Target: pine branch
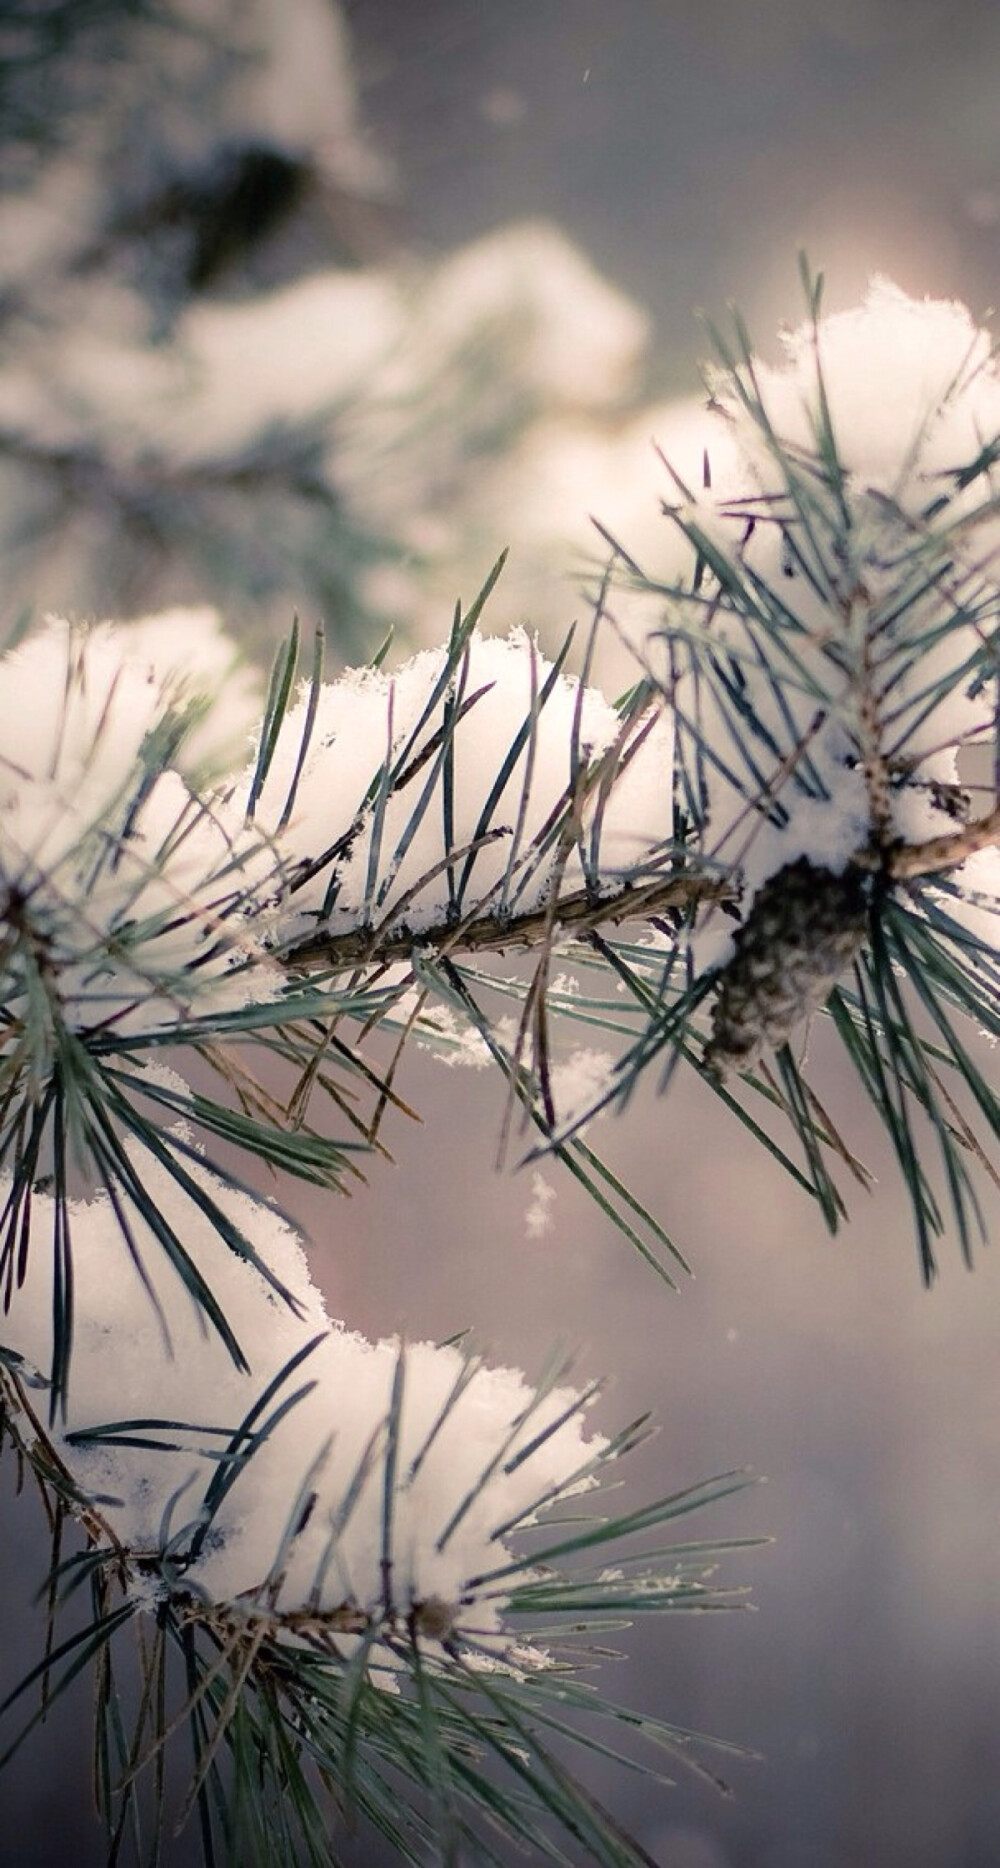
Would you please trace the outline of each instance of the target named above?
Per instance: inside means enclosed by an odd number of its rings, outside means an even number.
[[[504,952],[514,949],[531,949],[565,939],[580,938],[593,931],[634,921],[648,921],[703,903],[733,900],[735,886],[719,879],[686,875],[660,877],[651,882],[624,886],[616,894],[597,899],[586,889],[557,898],[553,905],[504,917],[487,912],[474,913],[466,920],[423,929],[417,934],[391,922],[375,929],[355,929],[311,935],[275,955],[288,972],[339,971],[356,967],[381,966],[406,957],[414,950],[428,950],[442,957]]]
[[[966,825],[962,830],[918,844],[900,843],[884,851],[884,864],[893,882],[944,874],[957,867],[979,851],[1000,845],[1000,804],[983,817]]]
[[[573,1676],[578,1635],[645,1609],[719,1608],[734,1598],[705,1584],[705,1543],[632,1550],[628,1542],[739,1486],[738,1474],[609,1520],[577,1504],[647,1432],[642,1419],[609,1441],[583,1432],[597,1383],[576,1392],[555,1354],[533,1388],[453,1344],[367,1344],[330,1325],[284,1219],[203,1158],[194,1132],[331,1190],[356,1175],[351,1149],[371,1147],[395,1075],[365,1065],[358,1046],[378,1027],[469,1043],[507,1079],[505,1137],[517,1111],[665,1279],[682,1254],[584,1140],[588,1125],[659,1063],[663,1091],[683,1067],[700,1076],[837,1228],[847,1215],[835,1173],[867,1179],[793,1048],[805,1022],[825,1014],[895,1152],[928,1282],[949,1227],[967,1261],[986,1226],[973,1169],[993,1177],[1000,1105],[967,1034],[1000,1035],[1000,909],[1000,871],[981,862],[1000,840],[1000,804],[965,822],[958,752],[997,743],[1000,591],[980,529],[997,515],[975,486],[996,464],[992,443],[927,466],[936,421],[969,391],[963,354],[886,488],[845,443],[817,285],[807,279],[809,318],[784,377],[760,366],[739,321],[713,391],[744,452],[741,483],[692,495],[677,474],[667,515],[691,550],[691,577],[658,583],[618,546],[595,606],[606,617],[618,576],[659,598],[662,629],[619,711],[545,660],[526,635],[491,643],[476,628],[500,565],[437,655],[323,684],[320,644],[297,691],[298,628],[277,655],[255,759],[229,790],[199,800],[173,765],[185,723],[97,634],[32,696],[52,735],[24,733],[24,664],[7,661],[0,959],[0,1280],[7,1309],[0,1360],[4,1437],[35,1469],[54,1531],[50,1608],[89,1587],[92,1623],[49,1651],[0,1713],[41,1680],[42,1707],[87,1667],[98,1684],[97,1784],[117,1861],[147,1764],[162,1828],[164,1750],[183,1729],[195,1755],[183,1813],[199,1820],[204,1859],[325,1860],[323,1790],[381,1830],[403,1859],[497,1859],[492,1835],[558,1862],[569,1845],[609,1868],[646,1860],[549,1748],[574,1736],[588,1757],[618,1754],[577,1717],[587,1708],[683,1756],[689,1738],[586,1693]],[[619,1052],[560,1110],[557,1015],[614,1036]],[[115,1680],[117,1636],[151,1608],[157,1620],[132,1697]],[[191,1091],[161,1060],[166,1045],[212,1064],[230,1102]],[[293,1083],[286,1100],[232,1060],[232,1045],[255,1045]],[[560,984],[551,961],[563,942],[601,983],[587,998]],[[513,949],[538,956],[527,982],[458,962]],[[335,1144],[306,1123],[312,1093],[329,1095],[352,1134]],[[111,1419],[79,1395],[106,1395],[107,1363],[131,1410]],[[64,1560],[57,1538],[67,1511],[81,1522],[89,1548]],[[657,940],[609,938],[625,922],[654,927]],[[522,1617],[545,1647],[524,1652],[511,1626]],[[167,1657],[180,1668],[180,1711],[168,1705]],[[770,1133],[776,1116],[790,1125],[790,1152]],[[101,1198],[72,1196],[81,1169]],[[491,991],[520,1016],[490,1016]]]
[[[304,1343],[257,1396],[234,1433],[166,1418],[111,1422],[62,1433],[59,1446],[70,1463],[97,1449],[122,1491],[168,1488],[179,1450],[189,1460],[203,1442],[206,1476],[186,1519],[175,1525],[176,1490],[166,1501],[158,1537],[123,1548],[113,1527],[128,1498],[113,1499],[108,1528],[92,1513],[84,1519],[89,1548],[52,1564],[53,1613],[84,1583],[94,1594],[94,1619],[51,1649],[0,1706],[0,1719],[22,1709],[26,1693],[42,1680],[44,1697],[6,1746],[8,1761],[82,1669],[98,1669],[99,1792],[115,1860],[150,1775],[160,1824],[165,1753],[187,1739],[196,1759],[182,1802],[180,1822],[200,1811],[204,1860],[245,1861],[229,1826],[234,1811],[260,1824],[261,1862],[293,1868],[308,1837],[320,1840],[316,1863],[327,1861],[325,1797],[331,1792],[344,1819],[361,1816],[391,1837],[403,1859],[423,1860],[459,1834],[470,1860],[492,1861],[490,1834],[529,1841],[538,1860],[563,1861],[561,1835],[586,1841],[588,1859],[607,1868],[636,1868],[647,1859],[573,1772],[549,1753],[546,1734],[559,1733],[581,1756],[600,1755],[662,1781],[656,1767],[609,1745],[600,1728],[622,1729],[723,1788],[700,1759],[705,1750],[740,1751],[599,1698],[577,1675],[624,1616],[740,1607],[743,1593],[715,1582],[706,1564],[757,1539],[681,1541],[650,1549],[647,1537],[743,1488],[747,1475],[735,1472],[612,1518],[571,1504],[648,1436],[644,1419],[566,1459],[555,1451],[588,1399],[557,1386],[566,1370],[556,1358],[518,1405],[505,1371],[497,1384],[477,1360],[442,1352],[448,1377],[439,1410],[428,1413],[408,1351],[399,1346],[387,1404],[347,1486],[327,1474],[332,1437],[311,1461],[300,1443],[312,1384],[298,1380],[316,1355],[337,1352],[337,1337]],[[262,1512],[268,1478],[286,1467],[294,1446],[300,1480],[268,1522],[271,1562],[237,1595],[212,1585],[248,1497]],[[127,1686],[120,1638],[155,1603],[157,1632],[151,1652],[141,1642],[138,1692]],[[432,1565],[454,1548],[455,1596],[421,1590],[416,1561]],[[482,1450],[468,1486],[461,1476],[467,1406]],[[162,1670],[170,1653],[184,1655],[184,1689],[168,1695]],[[238,1788],[231,1794],[220,1771],[227,1754]],[[341,1392],[338,1405],[342,1433],[351,1405]],[[490,1415],[496,1445],[481,1440]]]
[[[625,884],[618,893],[597,899],[586,889],[558,898],[553,907],[503,917],[485,912],[462,921],[412,932],[403,924],[314,934],[274,952],[274,958],[293,975],[300,972],[337,973],[348,969],[382,967],[408,957],[415,948],[450,957],[533,949],[555,940],[578,939],[592,932],[633,922],[653,922],[660,916],[738,900],[739,882],[685,873],[638,885]],[[859,869],[884,874],[891,882],[946,875],[978,850],[1000,846],[1000,807],[955,833],[913,844],[890,840],[881,847],[861,846],[852,855],[850,862]]]

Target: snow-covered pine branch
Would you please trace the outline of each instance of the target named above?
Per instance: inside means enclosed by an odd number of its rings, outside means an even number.
[[[804,273],[810,316],[785,342],[780,366],[763,365],[737,319],[734,343],[715,333],[719,361],[709,373],[710,409],[696,475],[666,461],[671,483],[664,509],[682,549],[663,570],[640,565],[614,541],[623,584],[660,599],[660,626],[647,650],[649,674],[670,706],[675,730],[675,837],[692,865],[728,878],[728,900],[696,907],[666,945],[656,1009],[604,1098],[622,1097],[659,1052],[700,1069],[784,1109],[802,1151],[804,1173],[833,1227],[845,1211],[826,1160],[861,1171],[803,1070],[806,1021],[824,1007],[895,1152],[912,1202],[924,1276],[934,1275],[936,1239],[952,1221],[966,1256],[983,1221],[970,1169],[998,1132],[1000,1109],[969,1043],[970,1022],[997,1036],[997,916],[1000,909],[997,790],[998,528],[995,489],[1000,386],[989,338],[959,305],[913,301],[882,280],[857,311],[823,318],[820,285]],[[946,1204],[939,1201],[922,1161],[926,1133],[940,1152]],[[649,1005],[649,979],[637,973],[633,990]]]
[[[103,1780],[104,1816],[117,1837],[170,1730],[170,1648],[184,1657],[180,1720],[206,1737],[184,1809],[199,1803],[203,1835],[228,1794],[214,1751],[260,1749],[262,1722],[316,1759],[343,1796],[408,1852],[414,1837],[482,1842],[484,1820],[516,1840],[525,1834],[525,1798],[611,1865],[635,1856],[531,1735],[590,1700],[568,1673],[559,1628],[598,1635],[625,1612],[697,1608],[731,1599],[705,1576],[706,1544],[645,1555],[643,1535],[746,1482],[735,1474],[615,1519],[600,1497],[566,1523],[564,1502],[591,1491],[648,1430],[639,1420],[610,1440],[585,1428],[598,1385],[573,1390],[557,1361],[534,1384],[457,1346],[364,1341],[328,1319],[288,1225],[202,1153],[221,1140],[330,1187],[343,1184],[368,1131],[334,1142],[266,1087],[269,1065],[289,1066],[349,1115],[352,1080],[389,1092],[335,1028],[373,1022],[399,1006],[399,984],[379,997],[377,965],[318,982],[303,978],[293,942],[345,901],[344,925],[456,922],[456,915],[542,914],[562,886],[610,905],[633,875],[641,883],[671,806],[665,719],[655,703],[634,721],[545,662],[527,636],[493,644],[457,625],[448,648],[385,678],[375,671],[308,688],[289,706],[295,643],[280,657],[253,755],[243,775],[210,786],[197,782],[230,724],[200,705],[218,654],[210,629],[200,657],[183,652],[184,619],[132,631],[50,624],[0,661],[3,781],[0,833],[4,879],[0,1279],[6,1304],[0,1346],[3,1435],[31,1465],[57,1528],[68,1512],[85,1530],[88,1548],[63,1566],[63,1589],[91,1582],[95,1618],[52,1653],[54,1691],[73,1678],[82,1644],[117,1678],[123,1631],[152,1616],[152,1648],[142,1641],[140,1713],[116,1782]],[[262,1855],[278,1782],[257,1764],[241,1792]],[[644,824],[618,806],[642,760],[657,757],[657,815]],[[197,1093],[160,1059],[164,1045],[213,1064],[229,1095]],[[661,1721],[603,1709],[687,1760],[689,1739]],[[301,1835],[323,1826],[319,1787],[301,1780],[296,1817]],[[419,1808],[438,1752],[443,1756],[431,1819]],[[263,1082],[238,1060],[240,1044],[263,1054]],[[489,1755],[512,1775],[498,1792]],[[475,711],[476,740],[457,736]]]
[[[618,956],[640,1031],[588,1111],[624,1097],[658,1052],[692,1063],[712,1079],[743,1077],[735,1093],[748,1120],[755,1096],[785,1111],[804,1156],[802,1173],[832,1226],[844,1212],[827,1160],[864,1172],[826,1115],[789,1042],[825,1004],[893,1144],[913,1202],[924,1275],[931,1275],[942,1210],[917,1169],[913,1123],[931,1117],[964,1251],[978,1222],[967,1166],[978,1145],[968,1122],[997,1117],[949,1004],[994,1030],[999,809],[990,750],[996,746],[997,525],[992,487],[1000,388],[988,338],[958,305],[916,302],[880,281],[859,310],[824,319],[817,285],[806,277],[810,314],[777,367],[761,364],[738,324],[735,350],[720,336],[696,477],[668,459],[664,568],[638,564],[619,540],[595,601],[594,630],[629,630],[634,592],[657,623],[639,654],[643,676],[619,713],[542,662],[526,638],[484,642],[465,618],[447,651],[422,655],[391,679],[375,672],[305,693],[280,726],[259,799],[269,830],[283,819],[300,866],[277,916],[288,965],[331,970],[420,956],[423,979],[441,980],[440,959],[525,945],[542,949],[530,999],[541,1004],[551,951],[561,941],[604,942],[617,921],[645,919],[661,951]],[[940,989],[934,1005],[945,1055],[930,1059],[897,979],[911,976],[918,999],[927,973]],[[546,1041],[534,1038],[530,1072],[551,1134],[568,1141],[576,1128],[555,1120],[545,1093]],[[339,844],[326,833],[326,796],[339,796],[350,785],[332,821],[351,821]],[[525,1064],[525,1027],[508,1065]],[[362,794],[357,745],[369,748]]]
[[[178,649],[183,619],[133,632],[51,623],[0,660],[0,1173],[0,1369],[6,1434],[31,1462],[57,1522],[68,1509],[90,1539],[70,1576],[95,1580],[95,1621],[54,1657],[71,1678],[82,1641],[106,1664],[119,1628],[153,1611],[137,1724],[103,1793],[119,1837],[141,1764],[165,1743],[167,1649],[181,1656],[198,1761],[190,1794],[210,1832],[229,1807],[217,1748],[228,1746],[256,1848],[283,1787],[272,1745],[295,1764],[298,1836],[323,1830],[307,1758],[404,1850],[436,1835],[446,1858],[490,1823],[557,1856],[530,1812],[544,1809],[600,1863],[636,1860],[616,1829],[550,1760],[540,1735],[589,1700],[558,1660],[552,1621],[705,1604],[705,1579],[669,1548],[651,1568],[628,1539],[732,1488],[730,1478],[626,1516],[543,1530],[545,1511],[595,1485],[641,1430],[587,1435],[582,1395],[554,1367],[535,1387],[450,1345],[365,1343],[327,1318],[290,1229],[210,1154],[222,1142],[330,1188],[345,1186],[366,1150],[393,1085],[365,1053],[370,1030],[394,1027],[499,1064],[538,1132],[649,1256],[637,1203],[593,1155],[585,1130],[657,1060],[698,1071],[837,1225],[845,1209],[831,1168],[862,1172],[807,1075],[798,1035],[823,1010],[897,1150],[928,1278],[949,1213],[967,1253],[980,1212],[970,1165],[989,1165],[1000,1113],[967,1026],[1000,1036],[996,766],[997,525],[992,487],[1000,392],[987,341],[959,307],[914,303],[882,284],[859,311],[827,320],[809,280],[809,317],[776,369],[759,363],[740,328],[711,377],[703,469],[670,463],[663,566],[640,565],[618,540],[595,602],[595,630],[625,629],[633,591],[657,620],[621,706],[544,657],[526,632],[494,640],[480,632],[492,579],[439,651],[324,681],[319,657],[297,687],[297,633],[279,655],[249,758],[209,781],[233,721],[209,706],[225,653],[206,622],[199,666]],[[618,1052],[581,1097],[558,1092],[556,1018],[597,1027]],[[489,970],[490,953],[537,947],[528,979]],[[388,1791],[393,1771],[433,1798],[433,1823]],[[185,1053],[215,1070],[216,1094],[188,1086]],[[924,1165],[926,1132],[940,1149],[946,1209]],[[790,1121],[798,1159],[765,1126],[777,1111]],[[497,1793],[483,1751],[514,1775],[510,1794]],[[555,954],[594,984],[584,992],[555,971]],[[668,1726],[645,1720],[656,1744],[676,1742]]]

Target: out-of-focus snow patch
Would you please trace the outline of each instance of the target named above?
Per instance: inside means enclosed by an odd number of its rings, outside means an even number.
[[[75,152],[55,154],[40,170],[32,190],[5,189],[0,196],[0,275],[6,287],[29,288],[35,276],[50,277],[56,270],[71,263],[84,236],[94,233],[99,225],[102,206],[101,190],[95,169]]]
[[[387,156],[376,150],[360,122],[349,32],[342,11],[329,0],[298,0],[292,9],[269,0],[242,0],[240,30],[252,53],[236,62],[224,94],[224,127],[231,137],[249,141],[272,141],[277,147],[311,158],[331,180],[351,192],[367,195],[384,195],[395,179]]]
[[[157,439],[168,454],[201,459],[234,455],[252,448],[274,430],[321,429],[344,403],[353,403],[377,364],[397,345],[405,328],[405,303],[391,278],[373,271],[356,273],[324,272],[243,304],[196,306],[177,328],[176,347],[189,372],[189,397],[174,408],[162,408],[156,421]]]
[[[543,404],[562,403],[574,408],[607,409],[629,394],[650,335],[649,318],[630,299],[609,284],[557,227],[542,220],[514,224],[471,244],[443,262],[429,280],[422,298],[421,325],[411,350],[412,389],[434,375],[442,357],[457,351],[481,333],[492,333],[501,352],[505,341],[516,340],[515,376],[519,384],[532,390]]]
[[[691,550],[663,517],[662,501],[677,502],[682,496],[664,464],[664,460],[694,493],[701,489],[704,473],[709,472],[715,485],[731,485],[738,456],[731,430],[694,398],[654,405],[625,421],[594,423],[577,416],[552,415],[536,423],[498,468],[491,485],[512,520],[519,550],[531,550],[562,535],[566,563],[580,556],[592,566],[606,559],[608,549],[594,526],[595,518],[642,563],[647,551],[655,554],[656,573],[664,578],[687,571]]]
[[[691,575],[692,554],[680,531],[665,519],[662,504],[682,497],[663,460],[695,491],[708,470],[714,485],[732,489],[746,473],[727,422],[707,412],[702,401],[687,399],[644,408],[638,415],[567,409],[543,413],[493,457],[485,456],[460,487],[460,503],[441,522],[411,520],[405,534],[412,551],[399,562],[365,573],[364,587],[369,602],[427,640],[441,633],[456,575],[463,569],[467,589],[501,538],[511,540],[511,554],[483,622],[488,632],[507,631],[526,615],[535,618],[548,648],[575,621],[581,644],[587,639],[601,577],[613,555],[608,535],[661,584],[681,583]],[[592,661],[593,680],[609,694],[623,691],[640,677],[644,662],[657,656],[651,638],[661,620],[662,598],[618,580],[606,600]]]
[[[134,618],[121,625],[121,645],[133,660],[147,659],[156,676],[175,691],[179,701],[201,705],[201,716],[186,734],[179,753],[180,770],[219,773],[238,765],[260,720],[263,707],[263,684],[259,671],[243,660],[218,611],[207,604],[190,607],[177,607]]]

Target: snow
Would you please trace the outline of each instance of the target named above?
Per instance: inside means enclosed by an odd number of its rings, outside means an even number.
[[[525,1212],[525,1232],[528,1239],[538,1241],[554,1229],[554,1216],[551,1210],[557,1196],[557,1188],[537,1169],[532,1172],[530,1202]]]
[[[384,194],[393,179],[387,158],[375,152],[360,126],[348,28],[340,11],[327,0],[297,0],[294,9],[275,5],[273,0],[241,0],[240,9],[229,8],[228,35],[238,23],[249,55],[235,61],[223,102],[223,126],[233,141],[268,142],[317,162],[332,181],[359,193]]]
[[[960,750],[993,731],[997,690],[989,650],[1000,594],[988,571],[999,538],[983,475],[963,489],[956,479],[1000,430],[1000,387],[988,338],[958,304],[914,300],[879,279],[862,306],[785,335],[780,365],[754,360],[750,407],[721,368],[709,375],[714,409],[705,415],[704,444],[713,460],[712,487],[673,496],[680,527],[698,527],[769,619],[750,626],[726,600],[705,612],[688,596],[665,600],[664,627],[678,618],[738,658],[736,699],[711,678],[681,683],[676,700],[727,767],[706,764],[705,853],[741,879],[745,907],[765,879],[803,854],[838,873],[878,833],[917,842],[957,827],[939,802],[939,787],[956,785]],[[814,467],[824,443],[817,356],[851,517],[845,530],[836,486]],[[732,921],[710,911],[695,949],[699,966],[722,964],[731,952]],[[862,764],[866,748],[888,768],[890,822],[876,826]],[[742,720],[747,705],[760,725],[752,738]],[[675,557],[668,556],[664,583],[676,582]],[[873,700],[874,724],[865,724],[865,695]],[[931,504],[947,493],[950,503],[936,516]],[[800,513],[804,501],[817,548]],[[801,465],[788,478],[787,455]],[[814,566],[808,576],[795,551]],[[712,604],[712,578],[702,594]]]
[[[281,843],[287,862],[308,862],[358,826],[349,844],[303,887],[296,885],[278,922],[288,939],[321,921],[334,931],[399,921],[415,934],[449,916],[448,852],[456,885],[467,870],[461,912],[524,913],[543,905],[553,888],[564,894],[582,886],[585,878],[578,848],[571,849],[562,868],[556,829],[570,802],[574,739],[592,770],[623,733],[621,719],[599,691],[560,674],[541,701],[552,667],[523,630],[503,639],[473,635],[450,681],[446,650],[423,651],[391,675],[369,669],[354,670],[319,691],[311,744]],[[623,769],[605,796],[594,782],[582,810],[582,841],[593,850],[601,887],[613,893],[671,832],[669,723],[661,713],[624,730]],[[256,814],[257,825],[276,835],[298,762],[310,699],[306,687],[285,720]],[[450,778],[439,746],[448,699],[469,705],[453,731]],[[525,723],[531,727],[497,798],[490,795]],[[375,796],[386,764],[397,774],[413,774],[379,801]],[[474,850],[477,838],[496,832],[495,840]],[[241,783],[249,793],[251,767]],[[328,890],[336,899],[324,914]]]
[[[939,909],[966,935],[970,936],[992,955],[1000,954],[1000,849],[993,845],[971,854],[947,876],[948,888],[934,891]]]
[[[410,356],[415,385],[428,379],[443,354],[455,353],[483,332],[516,341],[518,378],[548,404],[561,402],[578,409],[614,406],[628,391],[650,335],[649,317],[602,277],[559,228],[540,220],[517,223],[465,246],[437,269],[422,298],[422,330]]]
[[[615,1060],[610,1052],[582,1047],[573,1050],[571,1054],[554,1065],[551,1074],[551,1088],[560,1126],[569,1127],[588,1108],[602,1099],[612,1081]]]
[[[94,234],[102,215],[102,204],[96,176],[76,153],[52,156],[38,175],[30,192],[6,188],[0,198],[0,276],[7,291],[23,289],[32,284],[32,276],[71,263],[83,236]]]
[[[405,302],[397,286],[386,276],[371,270],[357,273],[323,271],[246,303],[196,305],[177,326],[176,349],[183,361],[188,396],[179,400],[171,382],[155,414],[155,440],[167,457],[180,461],[235,456],[265,442],[270,430],[289,432],[302,425],[320,433],[341,405],[352,402],[377,363],[399,343],[405,330]]]
[[[246,829],[223,798],[201,801],[156,750],[157,739],[198,695],[199,671],[183,653],[203,620],[187,614],[154,622],[147,618],[132,637],[105,624],[84,632],[56,619],[0,660],[0,868],[11,898],[4,917],[13,938],[5,957],[8,1010],[30,991],[43,950],[46,978],[69,1027],[82,1031],[111,1020],[119,1031],[173,1023],[193,1006],[231,1007],[281,992],[284,978],[264,960],[259,941],[240,912],[243,895],[273,878],[276,858],[260,835]],[[214,676],[223,653],[219,639],[203,636],[202,671]]]
[[[416,1041],[421,1048],[431,1051],[437,1061],[450,1068],[485,1069],[491,1064],[491,1053],[484,1037],[474,1026],[461,1020],[451,1008],[431,1003],[423,1013],[415,1031]],[[395,1014],[398,1023],[405,1019],[419,995],[414,988],[400,1001]]]
[[[886,278],[875,278],[861,306],[819,320],[818,357],[830,401],[840,457],[857,482],[897,501],[915,517],[940,490],[948,474],[968,463],[1000,430],[1000,382],[992,365],[993,339],[958,301],[914,300]],[[817,429],[816,348],[811,323],[783,335],[784,360],[778,367],[758,364],[758,384],[776,431],[787,441],[815,447]],[[735,409],[720,376],[712,385],[736,424],[739,441],[765,477],[769,454],[750,416]]]
[[[398,344],[405,328],[405,301],[397,285],[381,273],[325,270],[243,303],[198,303],[177,322],[171,344],[151,348],[139,303],[122,289],[106,287],[97,297],[100,317],[21,339],[16,365],[0,375],[0,421],[12,430],[31,433],[42,446],[68,449],[78,442],[81,425],[101,434],[121,469],[157,457],[174,471],[205,462],[218,463],[265,448],[275,433],[289,434],[300,426],[322,436],[342,404],[353,401],[373,368]]]
[[[187,732],[178,753],[178,767],[182,772],[214,775],[228,770],[240,762],[260,721],[264,699],[261,673],[241,657],[240,648],[226,630],[219,610],[206,604],[173,607],[104,626],[122,632],[119,647],[132,661],[148,663],[156,678],[183,702],[197,705],[200,715]]]
[[[734,440],[725,424],[711,422],[700,399],[689,398],[596,418],[592,410],[555,409],[532,423],[488,473],[474,477],[465,501],[478,531],[485,535],[502,513],[504,532],[516,545],[491,609],[500,616],[530,614],[538,609],[538,591],[552,585],[552,565],[560,567],[566,615],[579,615],[578,590],[586,592],[588,610],[610,554],[605,533],[621,542],[641,565],[650,559],[661,582],[679,582],[691,569],[688,542],[663,520],[662,500],[677,497],[659,458],[664,455],[689,488],[701,487],[706,447],[714,477],[724,485],[731,484],[738,456]],[[608,694],[625,689],[638,678],[637,655],[660,620],[656,595],[617,583],[606,606],[611,620],[598,631],[594,676]],[[560,598],[557,584],[546,607]]]
[[[455,670],[445,650],[423,652],[391,674],[360,668],[319,689],[312,737],[287,824],[283,823],[310,703],[307,683],[285,720],[252,825],[245,822],[257,760],[208,793],[192,790],[183,767],[219,763],[219,748],[245,735],[252,685],[232,663],[213,611],[195,609],[148,616],[117,630],[108,623],[77,630],[56,618],[0,660],[0,860],[10,884],[31,902],[31,922],[55,958],[62,1015],[74,1030],[113,1022],[119,1033],[168,1024],[195,1008],[217,1010],[279,995],[285,982],[264,951],[327,926],[334,934],[368,925],[411,935],[447,925],[460,896],[462,913],[515,919],[588,886],[609,895],[663,861],[671,830],[669,720],[654,711],[625,725],[601,693],[557,672],[524,631],[503,639],[472,635]],[[162,755],[163,733],[215,684],[218,701],[195,716],[194,745]],[[483,1062],[482,1039],[439,1016],[439,1047],[455,1061]],[[450,764],[443,758],[445,707],[467,706],[454,731]],[[566,831],[574,770],[580,798],[575,830]],[[387,796],[377,796],[387,759],[396,778]],[[15,999],[28,988],[23,965],[9,985]],[[300,870],[333,849],[301,887]]]
[[[382,1566],[388,1420],[401,1371],[391,1529],[391,1609],[401,1620],[419,1603],[440,1603],[440,1627],[489,1641],[502,1628],[503,1590],[476,1588],[475,1577],[501,1568],[513,1550],[506,1526],[526,1520],[550,1489],[584,1490],[594,1481],[580,1473],[608,1444],[598,1435],[586,1435],[577,1396],[564,1386],[538,1392],[514,1369],[488,1367],[457,1348],[387,1340],[375,1344],[329,1321],[296,1235],[274,1209],[224,1185],[205,1166],[193,1166],[198,1185],[220,1206],[295,1298],[292,1309],[244,1259],[223,1250],[211,1223],[158,1162],[132,1151],[145,1191],[174,1228],[226,1314],[251,1365],[243,1374],[200,1316],[138,1212],[124,1200],[141,1263],[156,1295],[154,1308],[105,1198],[72,1204],[70,1215],[76,1310],[67,1417],[51,1430],[56,1450],[135,1562],[173,1536],[175,1562],[190,1546],[220,1449],[273,1382],[276,1386],[256,1425],[293,1393],[299,1398],[244,1465],[193,1562],[183,1566],[182,1588],[212,1603],[330,1612],[348,1605],[379,1616],[386,1586]],[[4,1328],[4,1345],[44,1373],[51,1355],[53,1202],[37,1195],[26,1281],[16,1292]],[[139,1446],[76,1437],[111,1422],[162,1420],[164,1429],[134,1429]],[[317,1494],[307,1523],[296,1537],[287,1534],[303,1504],[303,1486]],[[139,1574],[136,1593],[147,1600],[150,1589]]]

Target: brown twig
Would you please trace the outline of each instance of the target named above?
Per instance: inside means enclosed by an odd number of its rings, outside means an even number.
[[[917,844],[899,844],[885,852],[885,867],[892,880],[906,880],[953,868],[975,853],[1000,841],[1000,803],[992,811],[958,831]]]
[[[684,909],[700,903],[734,901],[739,893],[734,881],[687,871],[677,875],[659,875],[647,884],[627,886],[617,894],[598,898],[584,889],[535,910],[508,918],[484,911],[459,923],[443,922],[417,933],[395,918],[375,928],[348,928],[340,932],[314,933],[280,956],[289,971],[313,972],[382,965],[406,959],[415,946],[443,955],[530,950],[557,939],[580,937],[593,930],[634,920],[649,920],[670,910]],[[919,843],[875,844],[857,852],[853,860],[860,868],[880,868],[893,881],[903,881],[952,869],[974,853],[1000,841],[1000,808],[998,804],[992,811],[958,831]]]
[[[445,954],[496,952],[537,947],[554,937],[576,937],[607,924],[618,925],[629,920],[645,919],[699,902],[732,899],[737,894],[732,881],[686,872],[679,875],[659,875],[647,884],[628,886],[613,896],[596,898],[584,889],[532,911],[507,918],[485,912],[458,923],[441,923],[416,933],[394,920],[376,928],[349,928],[341,932],[312,934],[280,956],[287,969],[308,972],[404,961],[415,946]]]

